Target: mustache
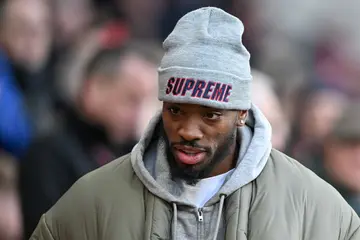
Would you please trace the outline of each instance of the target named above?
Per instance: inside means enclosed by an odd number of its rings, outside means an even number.
[[[195,141],[189,141],[183,140],[179,142],[174,142],[169,145],[172,147],[172,148],[178,146],[186,146],[200,149],[204,150],[208,152],[210,151],[210,148],[209,148],[205,146],[200,145]]]

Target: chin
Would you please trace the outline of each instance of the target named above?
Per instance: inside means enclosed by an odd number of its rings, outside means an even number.
[[[180,162],[177,160],[175,160],[178,166],[179,170],[180,171],[181,171],[186,175],[195,179],[202,178],[206,177],[204,175],[209,165],[208,163],[208,159],[205,159],[200,162],[192,165],[185,164]]]
[[[181,162],[180,160],[176,159],[175,160],[176,162],[179,167],[185,169],[193,169],[194,171],[197,170],[201,170],[202,168],[206,163],[206,159],[203,160],[195,164],[186,164]]]

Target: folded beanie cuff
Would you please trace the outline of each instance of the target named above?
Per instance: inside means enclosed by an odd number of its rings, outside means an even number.
[[[247,110],[251,108],[251,79],[242,79],[235,75],[220,71],[194,68],[180,67],[170,67],[166,68],[159,68],[159,88],[158,97],[160,101],[176,103],[184,103],[201,105],[214,108],[230,110]]]

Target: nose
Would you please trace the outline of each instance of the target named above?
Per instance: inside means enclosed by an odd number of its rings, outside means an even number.
[[[203,134],[198,124],[190,119],[186,121],[182,124],[178,131],[179,136],[183,139],[187,141],[190,141],[199,140],[203,138]]]

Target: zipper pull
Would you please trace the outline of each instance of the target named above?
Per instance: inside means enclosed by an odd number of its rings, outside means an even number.
[[[199,208],[197,213],[198,219],[199,222],[203,222],[203,212],[201,208]]]

